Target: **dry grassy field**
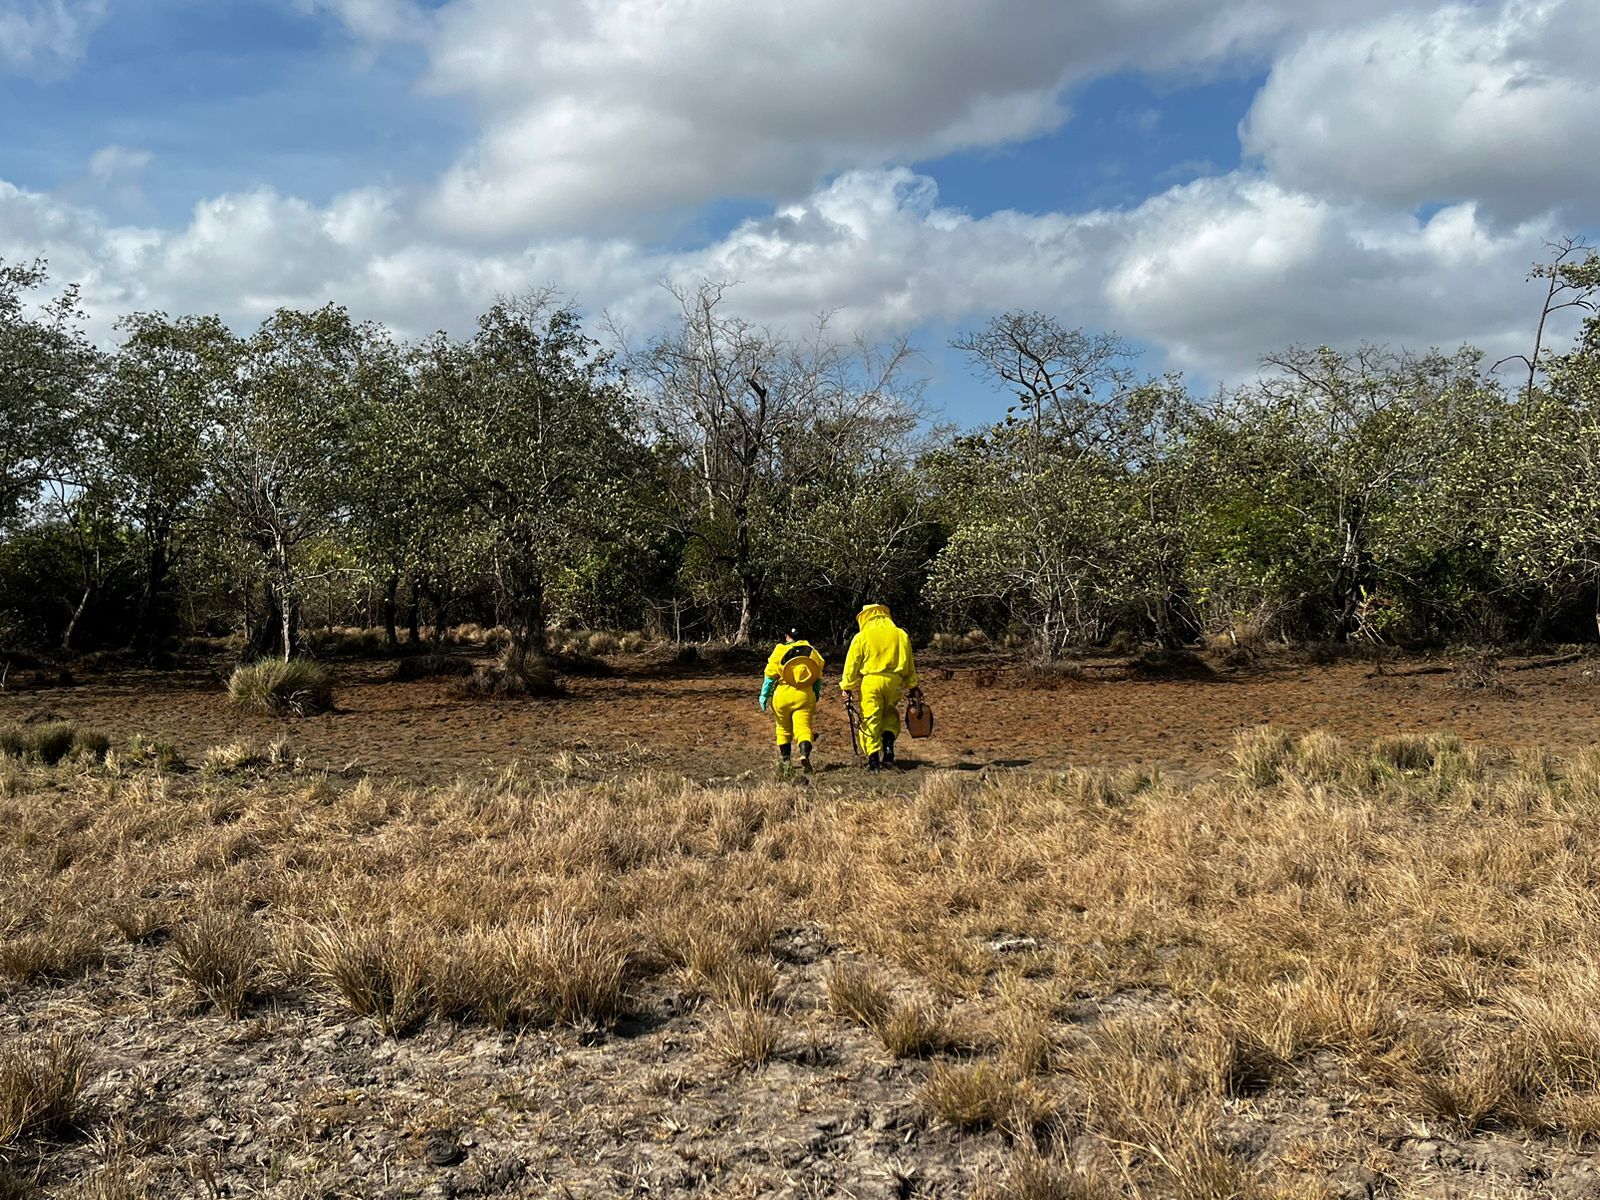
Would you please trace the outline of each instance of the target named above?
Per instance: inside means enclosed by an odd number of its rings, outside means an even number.
[[[809,786],[768,776],[698,779],[655,768],[628,746],[556,751],[441,784],[328,772],[285,742],[239,741],[189,756],[141,737],[85,738],[57,766],[0,758],[0,1196],[635,1196],[1342,1197],[1600,1196],[1600,899],[1600,752],[1499,751],[1438,734],[1355,741],[1259,726],[1180,778],[1147,768],[923,769],[875,781],[850,770],[822,774]]]

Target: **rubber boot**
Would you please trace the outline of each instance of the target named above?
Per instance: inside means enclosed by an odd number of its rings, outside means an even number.
[[[883,762],[885,766],[892,766],[895,762],[895,752],[896,734],[885,732],[883,736]]]
[[[780,767],[789,765],[791,760],[791,745],[786,743],[779,746],[780,763]]]
[[[812,747],[812,743],[808,741],[799,742],[800,760],[800,767],[803,773],[810,774],[812,770],[811,757]]]
[[[868,757],[867,767],[870,772],[877,772],[882,770],[882,760],[880,752],[874,752]]]

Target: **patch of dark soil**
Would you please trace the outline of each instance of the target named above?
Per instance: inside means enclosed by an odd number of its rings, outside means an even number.
[[[427,653],[400,658],[391,677],[397,682],[406,682],[420,679],[471,675],[474,670],[474,663],[465,657],[451,654]]]
[[[1128,664],[1128,674],[1134,678],[1148,680],[1178,679],[1191,680],[1202,680],[1216,678],[1216,672],[1199,654],[1186,649],[1151,649],[1142,653]]]

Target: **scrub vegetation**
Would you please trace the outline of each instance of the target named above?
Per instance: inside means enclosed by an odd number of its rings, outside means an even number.
[[[1025,648],[1043,662],[1088,644],[1257,646],[1264,641],[1495,646],[1593,637],[1600,593],[1594,497],[1600,460],[1600,258],[1575,241],[1535,268],[1555,309],[1590,319],[1562,352],[1531,344],[1526,359],[1491,365],[1472,349],[1414,354],[1381,348],[1268,347],[1259,378],[1219,392],[1143,373],[1124,342],[1037,312],[1002,313],[957,337],[955,347],[996,395],[992,414],[960,433],[936,425],[923,404],[917,357],[903,341],[859,345],[823,324],[799,333],[760,328],[735,316],[738,294],[713,283],[677,289],[678,321],[637,345],[542,293],[494,304],[471,335],[406,341],[337,307],[279,312],[242,334],[207,316],[129,315],[114,349],[89,344],[71,290],[55,302],[43,265],[0,263],[0,687],[50,675],[72,654],[131,649],[152,664],[182,662],[187,638],[223,638],[238,662],[446,651],[451,627],[493,628],[509,657],[467,683],[478,695],[549,694],[561,664],[545,655],[635,653],[647,639],[749,645],[795,627],[814,640],[842,642],[863,602],[886,602],[922,645]],[[1489,660],[1463,687],[1492,686]]]
[[[1451,736],[1418,734],[1361,742],[1251,728],[1207,771],[1180,781],[1143,769],[822,775],[807,788],[746,779],[706,783],[590,760],[522,760],[493,775],[430,788],[308,771],[290,746],[221,746],[194,772],[141,752],[0,763],[0,1187],[5,1195],[396,1195],[836,1194],[1019,1197],[1292,1197],[1585,1195],[1600,1134],[1600,954],[1594,897],[1600,850],[1600,753],[1495,752]]]

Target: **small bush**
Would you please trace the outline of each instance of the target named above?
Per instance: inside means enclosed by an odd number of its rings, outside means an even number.
[[[80,1042],[66,1035],[52,1035],[47,1037],[13,1041],[0,1048],[0,1148],[25,1137],[50,1136],[68,1131],[80,1124],[86,1113],[82,1097],[88,1074],[88,1055]]]
[[[329,711],[333,707],[334,693],[331,677],[320,665],[304,659],[284,660],[265,659],[236,669],[229,681],[228,692],[231,702],[242,710],[270,715],[309,716]]]
[[[78,755],[98,761],[103,759],[110,747],[110,739],[100,731],[84,730],[69,721],[50,721],[33,724],[0,727],[0,754],[55,765],[70,755]]]
[[[393,677],[396,682],[407,682],[428,678],[472,675],[475,665],[468,659],[458,655],[427,653],[403,658],[397,663]]]

